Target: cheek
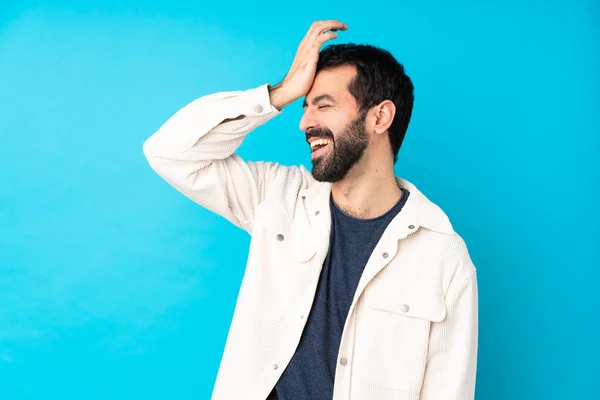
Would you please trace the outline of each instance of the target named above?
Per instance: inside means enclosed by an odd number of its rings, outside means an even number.
[[[334,143],[339,140],[345,135],[347,134],[345,125],[339,124],[329,124],[331,125],[327,125],[327,127],[333,135],[333,139]]]
[[[347,118],[346,116],[340,113],[334,111],[330,111],[332,112],[326,113],[329,115],[323,115],[321,119],[323,126],[327,128],[333,132],[335,137],[344,131],[348,127],[352,120]]]

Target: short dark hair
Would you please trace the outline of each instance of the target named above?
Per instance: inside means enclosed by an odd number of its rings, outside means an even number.
[[[404,68],[389,51],[370,45],[349,43],[330,45],[321,50],[317,66],[317,71],[344,66],[355,66],[358,74],[348,85],[349,92],[356,98],[361,111],[365,111],[385,100],[390,100],[396,105],[396,113],[393,121],[389,129],[389,136],[395,163],[409,124],[412,112],[414,100],[414,87],[411,80],[406,74]]]

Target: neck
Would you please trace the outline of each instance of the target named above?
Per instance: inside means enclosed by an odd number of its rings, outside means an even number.
[[[343,180],[332,184],[332,196],[334,201],[342,210],[348,214],[361,219],[375,218],[384,214],[392,208],[401,198],[402,192],[398,186],[394,175],[393,162],[379,162],[378,165],[356,165]]]

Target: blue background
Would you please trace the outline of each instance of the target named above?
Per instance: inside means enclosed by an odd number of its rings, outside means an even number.
[[[414,1],[362,2],[198,1],[61,1],[29,2],[2,0],[0,7],[0,399],[206,399],[210,397],[245,263],[249,235],[192,203],[153,174],[142,153],[142,142],[179,108],[195,98],[217,91],[245,89],[279,81],[286,74],[299,41],[314,19],[340,19],[351,27],[335,41],[371,43],[391,50],[406,67],[417,88],[414,115],[396,170],[399,175],[413,182],[448,213],[458,232],[466,239],[480,278],[480,345],[476,399],[590,399],[598,396],[600,244],[598,201],[600,176],[598,157],[600,125],[600,2],[596,1]],[[309,166],[309,152],[298,126],[302,108],[298,101],[284,110],[282,115],[250,135],[239,150],[245,158]]]

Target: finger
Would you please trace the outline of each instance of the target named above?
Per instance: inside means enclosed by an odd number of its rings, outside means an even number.
[[[336,30],[340,30],[344,31],[347,29],[347,25],[339,21],[335,20],[324,21],[316,22],[313,26],[310,31],[310,35],[313,39],[317,37],[322,34],[326,31],[335,29]]]
[[[315,21],[301,42],[300,47],[306,49],[313,48],[320,45],[325,41],[338,37],[329,35],[324,38],[322,36],[329,32],[326,31],[336,31],[340,30],[344,31],[348,28],[347,25],[337,20],[328,20],[324,21]]]
[[[317,37],[315,41],[315,46],[320,46],[326,41],[334,39],[338,37],[338,34],[334,32],[325,32]]]
[[[326,41],[329,40],[339,37],[337,33],[330,30],[325,30],[313,36],[308,42],[311,47],[319,46]]]
[[[309,28],[306,33],[305,38],[308,38],[312,36],[319,31],[319,27],[325,23],[329,22],[333,22],[333,20],[329,21],[314,21]]]
[[[327,20],[323,21],[318,21],[313,24],[313,28],[316,30],[321,30],[335,28],[342,30],[346,29],[347,25],[342,22],[338,20]]]

